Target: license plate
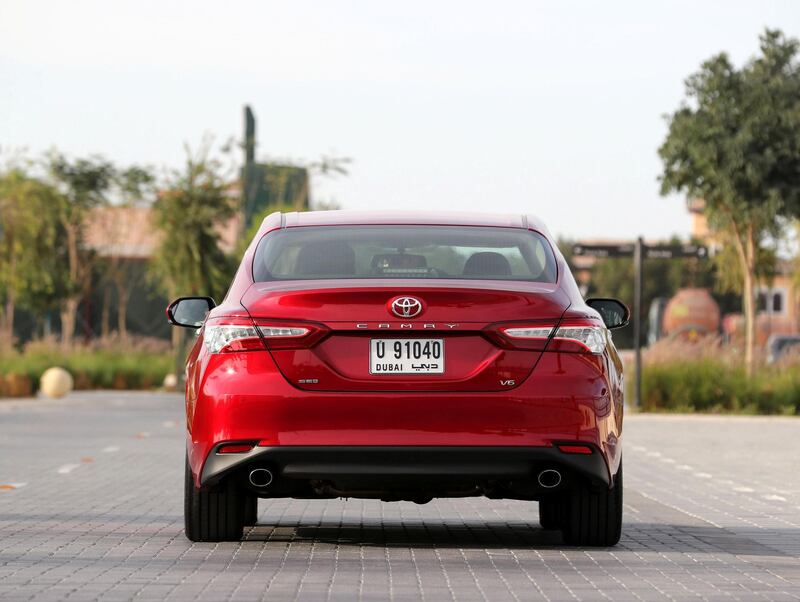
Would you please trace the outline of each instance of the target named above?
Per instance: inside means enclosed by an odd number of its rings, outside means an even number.
[[[444,372],[444,339],[370,339],[370,374],[440,374]]]

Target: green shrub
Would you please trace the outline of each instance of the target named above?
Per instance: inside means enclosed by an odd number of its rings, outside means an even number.
[[[22,353],[11,353],[0,356],[0,376],[15,375],[25,376],[32,381],[34,390],[38,389],[40,376],[48,367],[59,366],[67,370],[73,377],[76,389],[148,389],[160,386],[165,376],[173,370],[174,360],[172,354],[165,352],[154,353],[146,350],[103,350],[78,348],[67,352],[62,352],[55,349],[28,349]]]
[[[742,365],[728,361],[703,358],[690,361],[676,360],[645,365],[642,376],[642,411],[730,412],[770,414],[800,414],[800,371],[795,368],[761,367],[749,380]]]

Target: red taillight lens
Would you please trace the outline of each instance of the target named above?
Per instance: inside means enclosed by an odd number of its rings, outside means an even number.
[[[580,352],[598,354],[604,351],[607,339],[607,329],[602,325],[590,320],[571,320],[557,325],[540,323],[504,325],[490,329],[487,334],[496,340],[498,335],[505,344],[518,348],[533,350],[544,350],[546,346],[549,351]]]
[[[218,454],[227,454],[242,453],[246,453],[252,450],[254,446],[253,444],[227,444],[219,447],[217,451]]]
[[[532,350],[544,350],[552,333],[554,325],[547,325],[545,326],[522,326],[504,327],[500,329],[500,333],[514,346]]]
[[[569,454],[587,455],[591,455],[593,451],[591,447],[583,445],[558,445],[557,447],[561,452]]]
[[[256,318],[255,322],[266,345],[270,349],[288,349],[309,348],[318,342],[328,334],[328,329],[322,325],[307,323],[286,323]]]
[[[248,318],[235,317],[210,319],[206,322],[203,333],[205,346],[212,353],[221,353],[251,351],[270,349],[288,349],[309,347],[321,339],[328,331],[324,326],[301,323],[280,323],[262,320],[252,320]]]
[[[535,322],[518,324],[495,324],[488,327],[484,330],[484,334],[495,343],[502,347],[522,349],[537,351],[544,351],[554,327],[554,322],[547,321],[539,323]]]

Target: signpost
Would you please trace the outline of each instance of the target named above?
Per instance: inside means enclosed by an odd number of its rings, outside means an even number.
[[[644,249],[643,238],[638,236],[635,246],[633,258],[634,262],[634,321],[633,325],[636,374],[635,375],[635,405],[637,408],[641,406],[641,375],[642,371],[641,352],[641,317],[643,269],[643,253]]]
[[[665,259],[696,258],[703,259],[708,256],[708,248],[702,245],[689,244],[645,245],[642,237],[638,237],[634,243],[606,244],[586,244],[578,243],[573,246],[573,255],[600,258],[609,258],[632,257],[634,262],[634,300],[633,319],[635,363],[635,406],[639,406],[641,402],[641,346],[640,342],[641,332],[641,318],[643,263],[645,259]]]

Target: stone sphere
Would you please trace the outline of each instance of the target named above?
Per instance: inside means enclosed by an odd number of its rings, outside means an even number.
[[[178,383],[177,375],[170,373],[165,376],[163,383],[163,387],[168,390],[176,390]]]
[[[69,372],[60,367],[51,367],[42,374],[40,381],[40,390],[46,396],[52,398],[58,398],[62,397],[71,391],[73,387],[73,379]]]

